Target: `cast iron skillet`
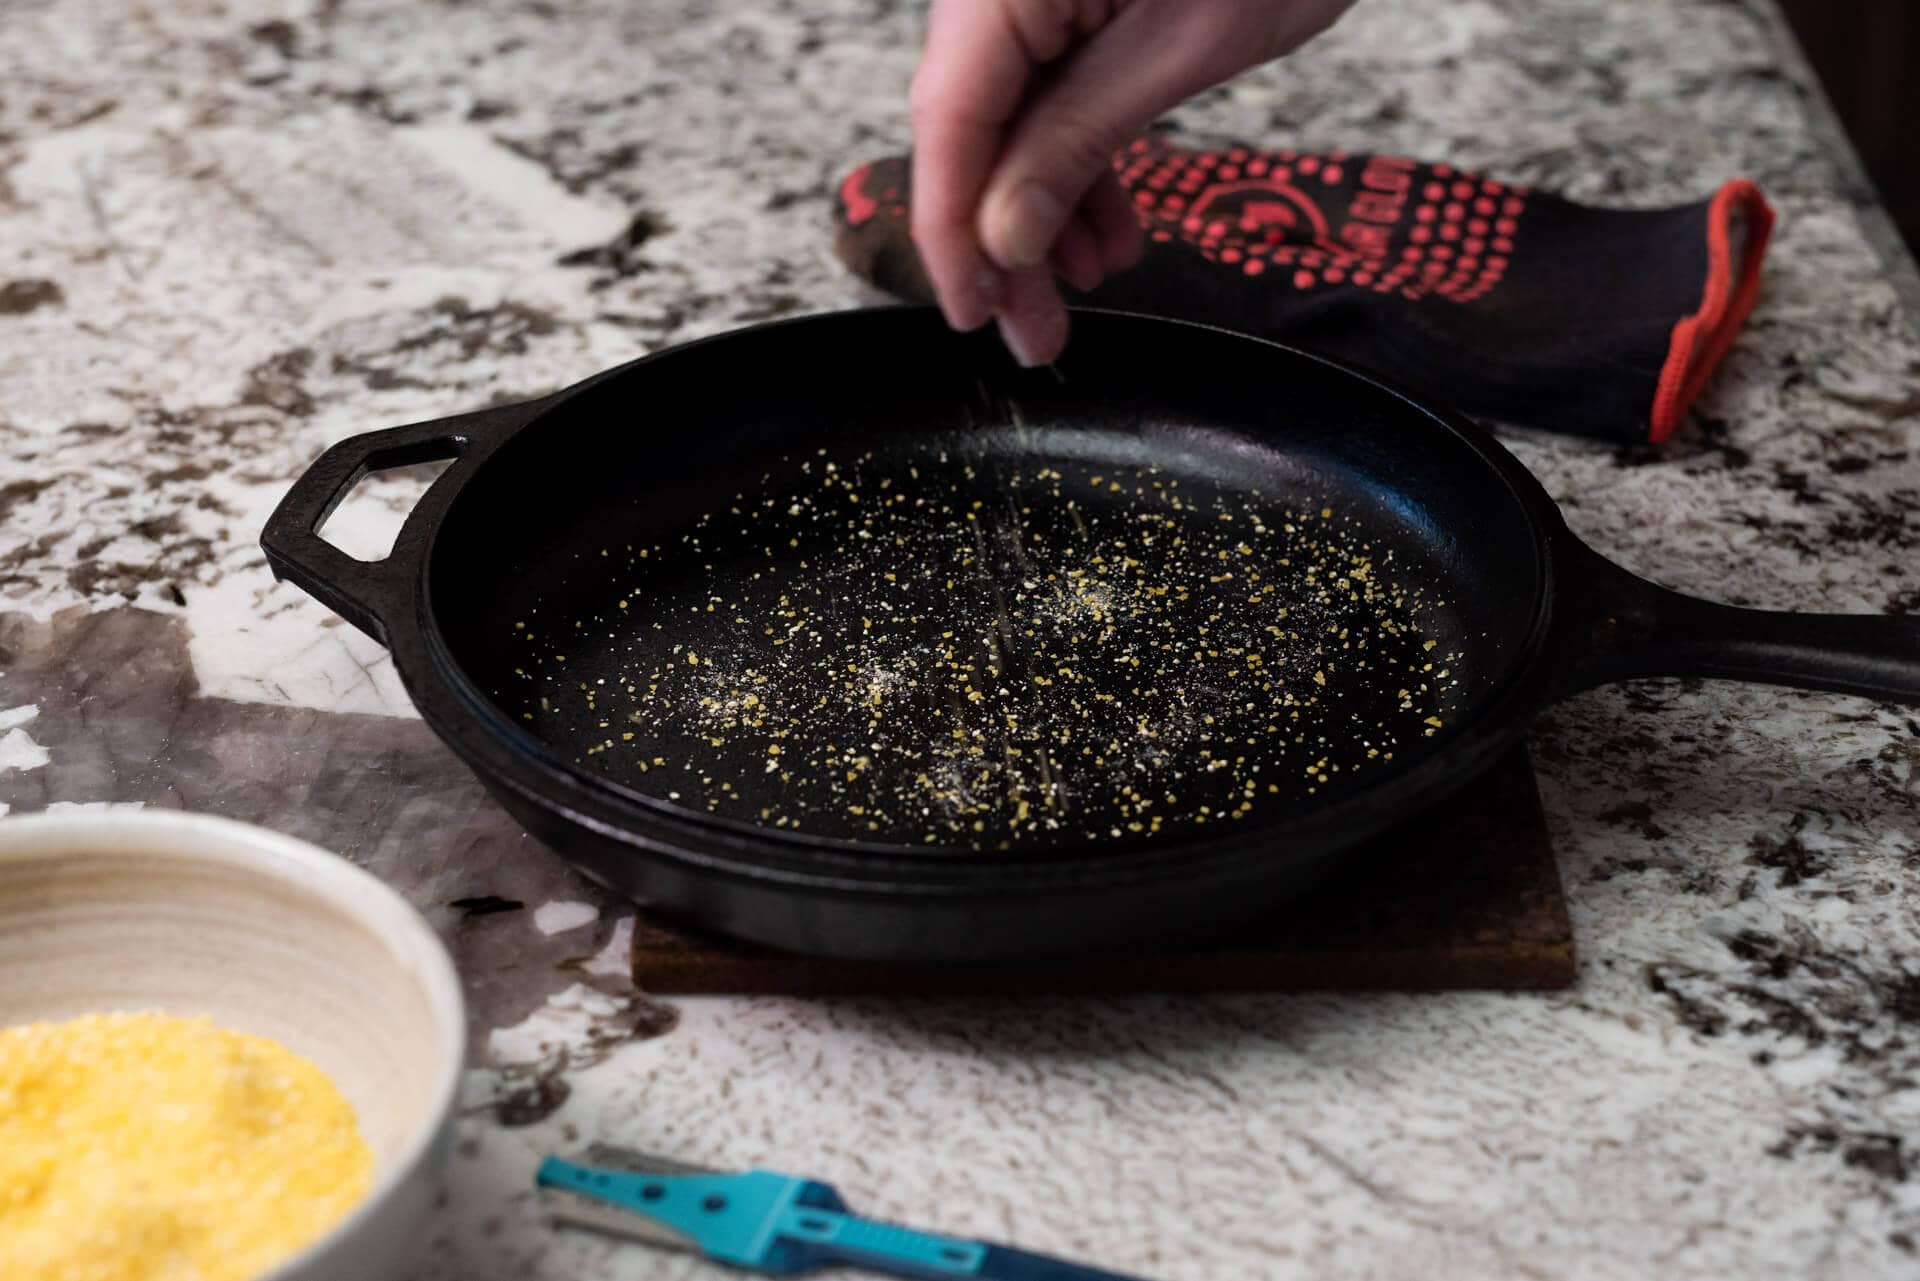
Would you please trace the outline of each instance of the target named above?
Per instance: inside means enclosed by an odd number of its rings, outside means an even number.
[[[1301,352],[1202,326],[1107,312],[1076,313],[1073,346],[1055,370],[1018,371],[990,336],[953,336],[930,310],[891,308],[816,316],[747,329],[659,353],[542,399],[359,436],[329,449],[285,496],[261,539],[273,568],[385,645],[426,722],[534,834],[601,882],[699,925],[782,948],[861,959],[978,960],[1087,952],[1161,940],[1249,918],[1343,867],[1362,840],[1432,805],[1486,769],[1557,698],[1599,683],[1644,676],[1726,677],[1920,703],[1920,620],[1757,612],[1688,599],[1635,578],[1578,542],[1536,481],[1480,428],[1369,378]],[[1158,566],[1189,584],[1115,625],[1113,596],[1040,623],[1025,615],[1095,547],[1156,519],[1231,580]],[[1344,638],[1352,565],[1394,582],[1372,647],[1286,638],[1268,607],[1303,592],[1301,561],[1220,532],[1321,518],[1347,558],[1312,581],[1346,591],[1306,631]],[[454,460],[412,512],[386,561],[352,560],[315,532],[363,474],[446,457]],[[1037,740],[1081,789],[1049,829],[1020,811]],[[777,740],[740,703],[769,678],[826,708]],[[956,773],[1008,789],[938,813],[923,756],[955,743]],[[671,755],[655,755],[662,708],[724,716],[704,748],[678,726]],[[1062,683],[1045,684],[1063,646],[1091,646],[1119,626],[1151,627],[1100,666],[1075,650]],[[932,494],[946,515],[880,527],[882,554],[858,522]],[[869,830],[854,797],[918,796]],[[880,629],[911,679],[868,677]],[[1154,591],[1133,557],[1113,552],[1098,571]],[[988,688],[991,723],[968,724],[967,681]],[[1310,731],[1288,739],[1280,708],[1307,709]],[[1150,519],[1128,506],[1190,498]],[[804,783],[830,805],[793,808]],[[1196,796],[1233,801],[1198,816]],[[1148,656],[1152,688],[1126,655]],[[1416,622],[1390,611],[1418,597]],[[1243,656],[1271,644],[1258,672]]]

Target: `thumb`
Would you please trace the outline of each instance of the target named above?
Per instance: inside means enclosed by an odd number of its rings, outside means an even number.
[[[1140,3],[1123,8],[1115,19],[1064,60],[1021,110],[982,192],[976,229],[983,251],[1003,268],[1016,271],[1045,264],[1073,214],[1098,177],[1109,169],[1114,154],[1167,108],[1237,69],[1206,47],[1214,42],[1194,39],[1195,24],[1175,22],[1171,31],[1162,7]]]

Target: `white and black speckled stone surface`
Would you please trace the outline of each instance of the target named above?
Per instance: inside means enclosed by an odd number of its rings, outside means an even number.
[[[262,518],[305,462],[343,435],[553,388],[648,349],[757,318],[864,301],[830,254],[829,189],[849,163],[901,147],[921,6],[884,0],[610,0],[578,4],[11,0],[0,19],[0,806],[136,801],[234,812],[345,848],[401,884],[455,936],[480,1011],[473,1104],[426,1279],[708,1277],[705,1265],[548,1233],[526,1198],[536,1154],[592,1133],[719,1163],[765,1162],[835,1178],[866,1209],[1094,1259],[1155,1277],[1903,1277],[1920,1269],[1920,715],[1849,699],[1687,683],[1584,695],[1543,720],[1533,745],[1585,955],[1580,985],[1564,995],[941,1003],[690,1001],[672,1018],[621,987],[622,912],[517,835],[414,722],[380,650],[268,575],[255,543]],[[1920,337],[1900,301],[1913,278],[1761,0],[1369,0],[1313,50],[1178,111],[1190,131],[1443,158],[1596,202],[1642,205],[1692,198],[1741,173],[1759,179],[1783,215],[1760,309],[1675,446],[1654,454],[1520,432],[1507,437],[1595,545],[1662,582],[1741,603],[1820,610],[1920,610]],[[402,510],[420,481],[391,476],[370,491]],[[373,538],[371,517],[346,516],[341,537]],[[324,721],[329,754],[300,748]]]

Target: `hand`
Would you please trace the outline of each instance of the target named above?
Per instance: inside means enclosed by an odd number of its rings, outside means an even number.
[[[926,45],[911,95],[914,140],[912,235],[947,320],[958,330],[975,330],[995,316],[1008,347],[1024,365],[1048,363],[1057,357],[1067,338],[1067,318],[1055,276],[1084,291],[1139,259],[1140,226],[1111,169],[1111,157],[1166,109],[1240,71],[1290,52],[1332,24],[1354,0],[933,0]]]

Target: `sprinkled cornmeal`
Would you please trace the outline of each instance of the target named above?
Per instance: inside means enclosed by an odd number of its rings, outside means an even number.
[[[268,1039],[224,1030],[207,1021],[148,1014],[104,1014],[0,1029],[0,1277],[70,1281],[246,1281],[283,1261],[341,1219],[368,1187],[372,1161],[349,1104],[317,1067]]]
[[[790,455],[693,518],[653,532],[636,509],[631,549],[583,550],[575,571],[546,576],[512,604],[512,676],[491,691],[535,733],[613,781],[727,819],[809,834],[945,849],[1014,850],[1088,840],[1179,839],[1317,801],[1402,764],[1404,747],[1439,735],[1456,699],[1462,655],[1442,646],[1461,630],[1438,577],[1377,513],[1335,505],[1304,480],[1272,495],[1211,475],[1148,464],[1095,467],[1067,453],[1013,457],[933,441]]]

